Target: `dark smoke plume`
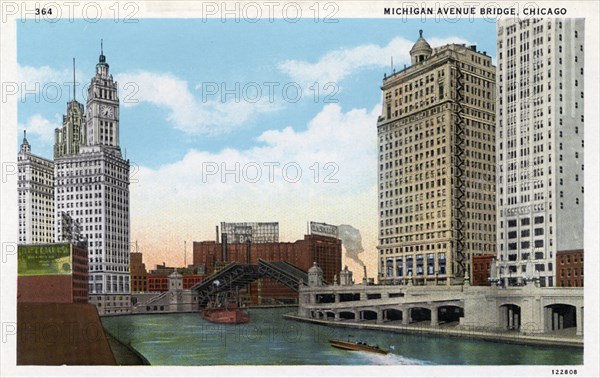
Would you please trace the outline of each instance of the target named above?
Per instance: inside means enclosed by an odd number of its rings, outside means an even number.
[[[350,225],[338,225],[338,236],[346,250],[346,257],[358,262],[362,266],[366,265],[358,255],[364,251],[362,244],[362,238],[359,230]]]

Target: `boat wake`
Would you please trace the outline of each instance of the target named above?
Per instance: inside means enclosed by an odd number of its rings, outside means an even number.
[[[366,363],[373,365],[424,365],[429,364],[425,361],[406,357],[396,354],[390,353],[385,355],[375,354],[363,352],[359,352],[368,362]]]

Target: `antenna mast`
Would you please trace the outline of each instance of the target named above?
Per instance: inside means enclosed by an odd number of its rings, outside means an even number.
[[[73,101],[76,101],[76,85],[75,68],[75,58],[73,58],[73,93]]]

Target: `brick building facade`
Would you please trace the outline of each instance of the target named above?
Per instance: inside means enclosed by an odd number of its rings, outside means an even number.
[[[472,264],[471,285],[476,286],[490,286],[490,269],[492,262],[492,260],[496,257],[495,254],[487,254],[481,255],[472,256]]]
[[[557,286],[562,287],[584,287],[584,260],[583,249],[578,250],[559,251],[556,256],[557,266]]]
[[[145,279],[146,291],[151,292],[163,292],[168,291],[168,274],[148,273]],[[182,275],[183,289],[188,289],[190,288],[204,279],[206,275],[194,274],[187,274],[185,273]]]
[[[130,263],[131,285],[131,292],[146,292],[146,277],[147,273],[145,265],[143,262],[142,257],[143,257],[141,252],[132,252],[130,255]]]

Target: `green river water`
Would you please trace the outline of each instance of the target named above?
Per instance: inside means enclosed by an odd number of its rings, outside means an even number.
[[[250,309],[251,323],[243,325],[215,325],[204,320],[197,314],[191,313],[106,317],[102,319],[104,327],[124,344],[128,343],[146,357],[152,365],[177,365],[186,366],[209,365],[554,365],[578,365],[583,363],[583,349],[570,348],[530,346],[489,342],[449,337],[393,333],[378,331],[331,327],[287,320],[281,315],[294,311],[293,307],[292,308]],[[359,340],[391,350],[387,355],[339,350],[329,346],[330,338]]]

